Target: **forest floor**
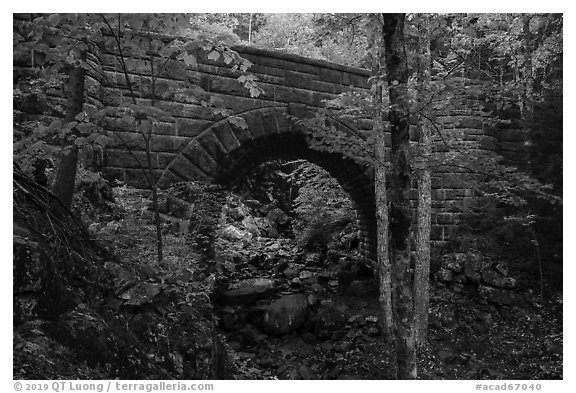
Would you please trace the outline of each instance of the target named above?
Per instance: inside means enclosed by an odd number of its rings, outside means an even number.
[[[212,296],[216,324],[232,362],[235,379],[353,379],[366,380],[395,378],[393,349],[381,333],[381,311],[376,290],[370,287],[370,278],[362,277],[355,291],[351,292],[342,285],[342,259],[310,262],[310,256],[289,237],[255,237],[250,240],[217,238],[215,246],[230,252],[234,257],[208,294],[205,275],[197,276],[194,270],[201,269],[200,255],[190,247],[189,228],[167,223],[163,224],[163,262],[157,263],[156,232],[145,194],[123,186],[115,189],[116,200],[111,211],[97,214],[88,229],[99,241],[118,256],[124,269],[142,274],[151,285],[173,285],[195,296]],[[430,290],[429,345],[418,352],[418,378],[436,380],[499,379],[563,379],[563,304],[561,292],[544,283],[544,299],[540,300],[538,279],[530,276],[517,275],[526,301],[516,306],[501,306],[481,301],[475,297],[454,292],[448,287],[432,278]],[[15,377],[54,378],[105,378],[108,372],[89,365],[79,358],[74,364],[63,360],[72,358],[77,349],[44,338],[43,334],[32,329],[32,337],[19,335],[15,341]],[[275,335],[265,329],[259,318],[253,318],[254,311],[266,309],[276,299],[292,295],[306,296],[309,302],[308,319],[303,325],[287,334]],[[275,282],[276,290],[271,295],[248,304],[224,304],[218,294],[241,282],[255,278]],[[340,318],[344,321],[326,334],[319,334],[318,323],[321,308],[327,325]],[[154,333],[155,325],[151,323],[145,329],[151,337],[159,337],[161,332]],[[155,313],[151,321],[161,324],[163,316]],[[83,364],[79,370],[75,364]]]
[[[562,379],[563,350],[562,319],[562,295],[547,287],[544,302],[535,293],[530,300],[519,306],[501,306],[482,304],[475,299],[453,292],[443,284],[432,281],[431,289],[429,345],[419,352],[419,378],[426,379]],[[303,328],[281,337],[269,335],[252,325],[244,326],[241,332],[220,330],[228,338],[238,370],[237,379],[392,379],[395,375],[391,347],[379,333],[367,333],[370,318],[379,317],[381,312],[377,296],[352,296],[329,290],[322,298],[340,305],[351,316],[340,333],[320,340],[309,330]],[[118,225],[114,230],[114,249],[126,258],[148,266],[152,269],[178,269],[179,261],[187,252],[180,234],[167,231],[164,242],[165,259],[162,265],[155,263],[156,252],[154,239],[155,231],[149,216],[143,216],[126,225]],[[278,273],[273,266],[259,267],[251,266],[248,273],[252,277],[271,277]],[[260,244],[273,244],[277,248],[294,249],[293,239],[261,239]],[[133,206],[142,201],[128,195],[116,202],[135,212],[143,206]],[[266,254],[266,246],[258,252],[256,243],[249,252]],[[236,272],[242,271],[244,276],[248,270],[237,267]],[[241,248],[246,248],[246,244],[236,244]]]

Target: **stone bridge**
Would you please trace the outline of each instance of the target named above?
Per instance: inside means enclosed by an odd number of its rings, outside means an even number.
[[[366,257],[375,259],[376,233],[375,203],[372,168],[347,159],[340,154],[321,152],[310,148],[305,130],[297,120],[314,116],[323,105],[323,101],[349,90],[368,91],[369,71],[277,52],[246,47],[234,48],[254,65],[248,71],[256,76],[264,94],[254,99],[237,79],[239,75],[221,60],[213,61],[204,54],[198,56],[198,65],[175,72],[170,66],[158,75],[157,86],[177,86],[185,83],[202,87],[210,96],[220,100],[233,115],[244,119],[248,127],[240,127],[201,103],[193,103],[185,98],[157,99],[154,105],[172,115],[157,123],[151,142],[153,173],[160,186],[164,187],[176,181],[200,179],[229,183],[237,180],[259,164],[277,158],[301,158],[317,164],[328,171],[349,195],[356,208],[361,236],[361,249]],[[138,130],[121,118],[108,117],[105,124],[116,138],[116,142],[106,148],[103,157],[103,166],[106,173],[136,187],[146,187],[144,141]],[[433,200],[432,239],[438,242],[446,242],[463,218],[463,208],[473,192],[463,185],[461,172],[446,169],[433,173]],[[514,130],[501,135],[511,135],[511,141],[497,140],[485,123],[487,117],[477,97],[471,96],[455,104],[450,112],[438,117],[447,136],[457,136],[481,149],[496,150],[503,148],[515,149],[517,138]],[[102,52],[90,57],[94,70],[87,79],[87,106],[117,106],[128,101],[129,94],[125,76],[114,54]],[[128,57],[126,63],[131,84],[139,95],[138,102],[149,103],[150,67],[145,60]],[[366,137],[371,133],[372,125],[370,119],[359,119],[349,123],[333,121],[331,125],[348,135]],[[30,59],[14,59],[14,65],[30,67]],[[442,151],[443,146],[437,143],[435,151]]]
[[[375,203],[372,168],[347,159],[340,154],[320,152],[311,148],[307,142],[306,131],[296,120],[314,116],[323,105],[323,101],[349,90],[368,90],[369,71],[277,52],[246,47],[235,49],[253,64],[249,71],[258,78],[258,84],[265,93],[256,98],[250,97],[248,90],[237,81],[239,75],[223,62],[210,60],[204,55],[198,57],[198,64],[175,76],[168,71],[160,75],[158,84],[176,85],[184,81],[191,81],[222,101],[232,114],[245,120],[247,128],[236,126],[225,117],[214,114],[213,110],[202,105],[176,99],[155,101],[155,106],[171,114],[171,118],[161,121],[155,129],[151,144],[154,174],[161,188],[177,181],[199,179],[230,183],[238,179],[263,162],[280,158],[301,158],[317,164],[329,172],[349,195],[356,209],[361,235],[361,249],[366,257],[375,259],[376,237]],[[463,206],[473,193],[462,184],[462,173],[444,169],[433,176],[433,204],[432,239],[438,242],[446,242],[463,218]],[[108,118],[107,125],[118,138],[118,143],[106,149],[104,163],[107,173],[134,186],[148,187],[142,164],[146,162],[142,136],[119,118]],[[498,150],[499,143],[485,124],[488,115],[482,110],[477,97],[469,97],[454,105],[450,113],[438,117],[447,136],[457,136],[481,149]],[[97,61],[107,79],[115,81],[115,85],[106,86],[103,82],[89,84],[89,99],[96,105],[116,106],[127,99],[126,83],[115,56],[104,53],[99,55]],[[332,125],[345,134],[366,137],[371,133],[372,125],[369,119],[360,119],[348,124],[333,120]],[[150,81],[142,62],[128,60],[129,75],[134,86],[146,86]],[[444,147],[438,142],[435,151],[441,151]]]
[[[212,95],[222,100],[233,115],[244,118],[248,128],[236,126],[225,117],[215,115],[212,110],[201,105],[175,101],[157,101],[154,105],[173,115],[171,121],[161,122],[155,129],[151,144],[154,172],[161,188],[177,181],[199,179],[230,183],[242,176],[261,163],[278,158],[303,158],[327,170],[350,196],[357,211],[362,240],[361,247],[367,257],[375,248],[376,223],[372,168],[360,165],[340,155],[316,151],[308,146],[305,130],[296,120],[313,116],[322,105],[322,101],[350,89],[368,90],[368,71],[302,57],[246,47],[236,48],[241,56],[254,63],[248,71],[258,77],[258,85],[265,92],[257,98],[250,97],[248,90],[237,81],[238,73],[232,72],[226,64],[209,60],[206,56],[199,56],[197,67],[186,71],[186,76]],[[147,183],[141,164],[146,162],[142,136],[136,130],[132,130],[119,118],[109,118],[106,125],[119,137],[118,144],[106,148],[104,165],[107,173],[135,186],[146,187]],[[91,95],[98,105],[118,105],[129,93],[113,87],[98,90],[99,83],[94,83],[95,89]],[[114,56],[101,53],[99,62],[108,79],[124,83]],[[344,132],[364,136],[371,131],[371,123],[367,120],[348,125],[334,121],[332,125]],[[130,75],[136,85],[146,76],[133,69]],[[175,84],[180,81],[166,73],[159,82]]]

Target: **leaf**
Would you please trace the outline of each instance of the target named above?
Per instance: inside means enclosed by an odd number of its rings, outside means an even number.
[[[57,25],[61,22],[62,18],[60,14],[52,14],[48,16],[47,20],[52,26],[56,26]]]
[[[150,133],[152,130],[152,121],[149,119],[145,119],[147,120],[143,120],[141,123],[140,131],[144,133]]]
[[[218,51],[214,50],[210,52],[207,57],[211,60],[216,61],[219,59],[221,54]]]
[[[183,58],[184,61],[187,66],[192,67],[196,67],[197,65],[197,60],[195,56],[191,54],[186,54]]]
[[[226,65],[230,64],[234,60],[232,56],[231,57],[228,53],[224,53],[224,61]]]

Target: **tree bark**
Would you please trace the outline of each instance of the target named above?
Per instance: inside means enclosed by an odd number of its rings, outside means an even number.
[[[391,142],[390,179],[389,199],[390,205],[389,216],[392,299],[396,356],[398,365],[397,375],[399,379],[413,379],[417,377],[416,353],[414,327],[413,278],[413,266],[411,254],[411,213],[409,201],[409,195],[411,184],[411,165],[409,139],[409,103],[407,93],[408,72],[404,36],[404,24],[405,14],[384,14],[383,38],[385,46],[384,51],[389,89],[390,102],[389,119],[391,126]]]
[[[55,178],[53,189],[55,195],[67,209],[71,208],[77,170],[78,158],[78,146],[74,144],[65,147],[62,151]],[[76,116],[83,110],[84,99],[85,69],[79,66],[71,69],[65,92],[66,94],[66,105],[65,124],[74,121]],[[85,61],[87,52],[83,51],[80,54],[80,60]]]
[[[375,186],[376,206],[377,228],[377,260],[379,283],[379,298],[384,317],[384,335],[387,341],[391,341],[392,337],[393,325],[391,296],[392,291],[391,282],[391,270],[389,254],[388,228],[389,224],[386,180],[385,134],[383,116],[382,93],[382,88],[381,84],[375,83],[373,96],[375,104],[374,123],[374,131],[376,135],[375,158],[376,156],[375,169]]]
[[[429,304],[430,247],[431,209],[431,175],[429,159],[431,152],[431,130],[427,119],[421,117],[419,124],[419,150],[421,155],[419,159],[421,165],[417,174],[418,200],[416,234],[416,260],[414,282],[414,300],[416,317],[415,326],[415,333],[417,346],[425,346],[427,343]],[[417,81],[420,91],[429,91],[431,75],[430,32],[430,23],[428,15],[421,15],[421,23],[419,31],[419,51],[418,77]],[[429,118],[429,109],[425,107],[420,110]]]

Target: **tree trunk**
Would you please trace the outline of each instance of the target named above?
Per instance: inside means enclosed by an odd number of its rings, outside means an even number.
[[[248,40],[249,45],[251,43],[252,31],[252,27],[253,13],[250,13],[249,20]]]
[[[385,47],[385,58],[390,100],[389,120],[391,124],[391,148],[389,197],[390,207],[389,215],[392,298],[395,344],[398,367],[397,375],[399,379],[413,379],[417,377],[416,351],[414,329],[413,281],[411,250],[411,213],[409,201],[411,178],[409,135],[409,103],[407,93],[408,72],[404,38],[404,22],[405,14],[384,14],[383,36]]]
[[[72,203],[72,199],[74,191],[78,160],[78,147],[74,144],[65,147],[62,151],[55,178],[53,188],[53,192],[66,208],[70,210]],[[74,121],[76,116],[83,110],[84,98],[85,70],[81,67],[73,67],[70,72],[66,92],[66,107],[65,122],[68,123]],[[79,56],[82,61],[86,61],[86,52],[82,51]]]
[[[382,23],[380,14],[370,15],[369,25],[373,25],[369,37],[371,49],[374,53],[372,66],[373,74],[372,84],[373,114],[373,131],[376,135],[375,156],[375,193],[377,228],[377,270],[379,281],[379,298],[382,309],[384,324],[383,336],[387,342],[393,342],[393,325],[391,295],[391,271],[389,255],[388,210],[386,179],[387,159],[386,154],[384,117],[385,111],[383,105],[383,78],[384,74],[383,39],[380,29]]]
[[[376,134],[376,142],[375,151],[376,155],[375,170],[375,188],[376,204],[377,226],[377,251],[380,303],[383,311],[384,319],[384,335],[387,341],[391,341],[392,337],[393,325],[391,296],[392,291],[391,282],[391,269],[389,256],[388,225],[389,227],[386,179],[385,134],[383,121],[382,92],[382,86],[376,83],[374,87],[374,91],[373,95],[375,104],[374,123],[374,131]]]
[[[419,122],[419,149],[421,156],[419,160],[421,165],[417,174],[418,192],[417,225],[416,232],[416,260],[414,281],[415,327],[416,342],[418,346],[425,346],[427,342],[429,306],[430,245],[431,209],[431,175],[429,159],[431,152],[431,130],[427,119],[421,118]],[[418,85],[421,91],[429,91],[431,74],[430,35],[430,23],[428,15],[422,15],[419,33],[419,45]],[[428,118],[429,109],[425,107],[421,109]]]

